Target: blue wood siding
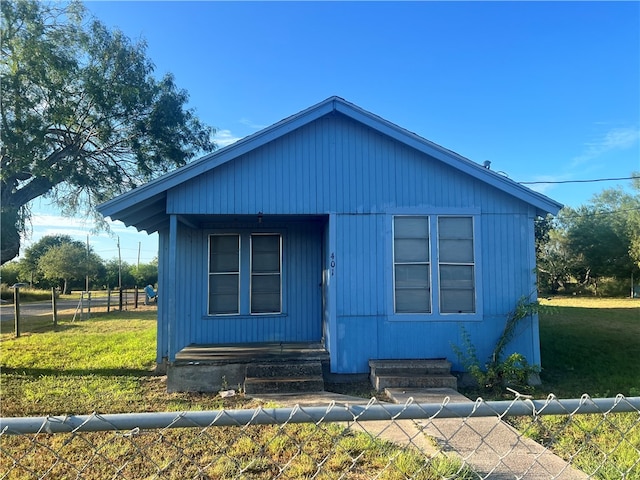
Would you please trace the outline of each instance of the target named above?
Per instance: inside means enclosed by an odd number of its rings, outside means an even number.
[[[324,267],[325,295],[335,292],[325,305],[324,326],[331,351],[332,370],[339,373],[366,372],[368,358],[448,357],[460,369],[451,346],[461,343],[461,326],[471,335],[482,361],[491,351],[508,315],[522,295],[535,295],[533,243],[534,209],[528,204],[338,113],[319,119],[174,188],[167,193],[167,213],[182,215],[265,215],[331,215],[331,234],[327,226],[291,224],[286,226],[285,251],[288,300],[286,318],[206,318],[206,242],[208,231],[190,230],[181,225],[179,232],[178,284],[195,285],[178,293],[175,348],[192,343],[215,343],[278,340],[293,335],[296,340],[318,340],[322,335],[322,289],[318,288]],[[477,291],[481,308],[478,319],[462,315],[445,320],[426,317],[423,321],[393,322],[391,217],[400,214],[434,215],[448,213],[477,216],[481,252],[475,262],[478,266]],[[539,363],[538,333],[524,327],[512,345],[532,362]],[[329,254],[335,253],[335,272],[328,287]],[[296,326],[296,320],[318,314],[314,322]],[[306,330],[312,323],[317,330]]]

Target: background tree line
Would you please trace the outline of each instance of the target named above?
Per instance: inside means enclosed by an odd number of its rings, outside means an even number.
[[[66,294],[71,289],[86,289],[86,277],[88,277],[91,289],[116,288],[122,283],[122,288],[142,287],[149,284],[156,285],[158,277],[158,268],[157,259],[147,264],[131,264],[114,259],[105,261],[94,252],[91,247],[66,235],[51,235],[44,237],[25,250],[24,256],[17,260],[9,262],[1,267],[0,274],[3,283],[10,285],[19,282],[24,282],[36,288],[49,289],[54,286]]]
[[[633,181],[631,193],[620,187],[603,190],[594,196],[588,204],[576,208],[564,207],[555,218],[549,216],[536,221],[536,247],[539,287],[542,293],[587,293],[611,295],[629,295],[633,283],[640,284],[640,172],[634,172],[631,176]]]

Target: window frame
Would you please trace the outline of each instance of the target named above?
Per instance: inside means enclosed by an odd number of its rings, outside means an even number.
[[[436,220],[437,228],[436,236],[438,244],[437,248],[438,252],[437,264],[438,286],[438,312],[442,315],[475,315],[477,312],[477,301],[476,260],[477,256],[475,246],[476,241],[475,228],[475,220],[473,216],[469,215],[438,215]],[[471,252],[473,257],[472,262],[463,262],[445,261],[441,260],[441,252],[440,243],[443,239],[441,236],[440,220],[445,218],[462,218],[471,220],[471,239],[472,245]],[[443,306],[442,266],[472,266],[471,283],[473,311],[444,311]],[[468,238],[444,238],[444,240],[468,240]],[[448,290],[461,290],[452,288]]]
[[[220,229],[212,229],[205,233],[207,237],[206,266],[206,271],[204,272],[207,276],[206,286],[203,285],[203,292],[206,297],[206,308],[203,312],[203,319],[247,318],[260,317],[278,317],[287,316],[286,309],[287,294],[285,290],[286,282],[286,265],[284,256],[286,244],[286,229],[279,228],[263,231],[253,228],[232,229],[222,228]],[[280,299],[280,312],[252,313],[251,299],[252,291],[252,242],[250,238],[255,235],[270,235],[279,236]],[[239,236],[239,243],[238,300],[239,304],[237,313],[212,313],[210,303],[211,281],[211,238],[216,236]]]
[[[394,215],[392,221],[392,237],[393,247],[392,251],[393,265],[392,269],[393,283],[393,311],[395,315],[427,315],[433,313],[433,299],[432,266],[433,260],[431,254],[431,229],[430,216],[426,215]],[[397,284],[396,272],[399,265],[426,265],[427,269],[427,281],[428,311],[422,312],[402,312],[398,311],[398,291],[409,290],[409,288],[399,288]],[[427,224],[427,235],[426,239],[428,256],[426,261],[398,261],[396,258],[396,241],[399,240],[396,236],[396,218],[418,218],[425,219]],[[400,239],[404,240],[410,238],[421,238],[419,237],[403,237]],[[415,287],[413,289],[418,290]]]
[[[277,315],[282,314],[283,308],[283,237],[281,233],[261,232],[252,232],[249,234],[250,248],[250,253],[249,282],[249,314],[253,316],[268,315]],[[254,276],[274,276],[277,275],[279,280],[279,310],[271,312],[254,312],[253,298],[254,294]],[[278,273],[274,273],[254,272],[254,253],[253,238],[259,236],[273,236],[278,238]]]
[[[481,321],[483,317],[481,255],[481,234],[480,209],[436,209],[428,211],[406,208],[388,213],[389,246],[387,250],[389,257],[386,263],[389,275],[387,278],[391,278],[390,287],[386,289],[389,308],[389,312],[387,318],[391,321]],[[429,233],[430,291],[431,313],[396,313],[395,291],[396,287],[394,254],[394,219],[399,216],[429,217]],[[441,311],[441,298],[438,225],[440,217],[466,217],[471,218],[473,227],[473,257],[474,261],[473,282],[475,309],[474,313],[454,312],[450,313]]]
[[[215,317],[230,316],[236,316],[241,314],[241,281],[242,259],[242,235],[238,233],[215,233],[208,236],[207,265],[208,265],[207,272],[208,285],[207,286],[207,315]],[[237,284],[237,311],[229,313],[216,313],[211,311],[211,284],[212,276],[217,275],[229,275],[231,274],[236,274],[238,279]],[[237,237],[238,241],[238,265],[237,272],[212,272],[211,267],[212,239],[215,237],[223,237],[221,236],[233,237]]]

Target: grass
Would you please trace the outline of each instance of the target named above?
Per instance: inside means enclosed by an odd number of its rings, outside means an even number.
[[[458,460],[444,455],[428,458],[423,453],[357,432],[338,424],[214,427],[203,429],[168,429],[150,433],[96,433],[19,436],[0,435],[0,477],[8,479],[39,476],[46,471],[49,478],[81,477],[98,479],[119,476],[126,478],[233,478],[268,479],[278,475],[284,479],[309,478],[321,470],[315,478],[340,478],[363,479],[374,477],[389,480],[412,478],[427,480],[445,477],[472,478],[472,472]],[[33,416],[161,411],[211,410],[258,407],[258,403],[242,396],[224,399],[212,394],[182,393],[167,393],[163,378],[154,375],[156,314],[155,307],[142,307],[136,311],[94,315],[91,320],[71,322],[72,312],[62,313],[58,327],[52,327],[50,319],[31,318],[22,325],[23,336],[14,339],[9,325],[0,325],[5,334],[0,337],[0,385],[2,398],[0,412],[2,416]]]
[[[271,478],[282,470],[281,478],[304,478],[314,475],[318,462],[324,462],[322,473],[316,478],[338,478],[348,469],[347,478],[429,478],[473,476],[458,461],[439,456],[428,460],[423,454],[347,430],[342,425],[319,425],[256,426],[166,430],[153,435],[83,434],[82,438],[61,434],[34,438],[0,436],[0,478],[26,477],[26,470],[15,469],[4,477],[13,464],[7,452],[22,458],[21,464],[37,471],[52,467],[51,477],[62,477],[81,470],[85,478],[110,478],[116,475],[114,464],[122,467],[128,478],[153,477],[163,468],[164,478],[194,477],[198,468],[211,478]],[[8,325],[1,325],[0,350],[1,416],[24,416],[161,411],[209,410],[258,407],[257,403],[240,395],[226,400],[211,394],[167,393],[162,378],[154,376],[156,307],[142,307],[138,310],[96,315],[90,320],[71,322],[69,312],[62,312],[59,326],[54,329],[49,318],[33,318],[23,324],[23,337],[14,339]],[[637,300],[574,298],[544,300],[540,321],[543,385],[534,391],[536,397],[544,397],[551,392],[562,398],[576,398],[587,392],[592,396],[640,395],[640,304]],[[636,414],[545,416],[512,420],[525,434],[546,445],[595,478],[640,478],[640,417]],[[367,384],[341,387],[366,397],[371,393]],[[51,451],[62,451],[69,463],[57,463]],[[139,450],[154,462],[141,461]]]
[[[540,334],[543,387],[536,390],[538,396],[552,392],[558,397],[577,398],[586,393],[593,397],[603,397],[614,396],[619,393],[626,395],[640,395],[640,299],[606,299],[573,297],[567,298],[560,297],[541,301],[543,307],[540,316]]]
[[[544,397],[551,392],[560,398],[578,398],[586,393],[593,397],[611,397],[619,393],[629,396],[640,396],[640,301],[634,299],[560,298],[541,301],[543,308],[540,315],[540,333],[543,368],[541,376],[543,384],[533,392],[536,397]],[[625,414],[606,415],[540,416],[532,422],[531,418],[517,418],[510,421],[526,435],[545,445],[586,473],[602,479],[640,478],[640,412]]]
[[[49,290],[36,289],[28,287],[19,287],[20,302],[30,302],[51,300],[51,291]],[[14,300],[14,290],[5,284],[0,284],[0,298],[9,304],[13,304]]]

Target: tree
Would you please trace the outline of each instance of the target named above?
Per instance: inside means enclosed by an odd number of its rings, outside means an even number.
[[[98,277],[101,273],[102,262],[99,256],[81,242],[77,241],[72,241],[50,248],[39,260],[38,265],[45,278],[52,280],[63,282],[63,294],[67,293],[69,280],[81,280],[87,276],[94,279]]]
[[[109,288],[118,287],[121,278],[123,288],[131,287],[135,286],[135,280],[130,271],[135,268],[125,261],[121,262],[116,258],[105,262],[104,286]]]
[[[581,207],[575,211],[575,215],[567,233],[568,241],[571,249],[582,255],[584,262],[588,268],[585,279],[603,277],[616,277],[620,278],[629,277],[635,268],[630,255],[631,251],[632,240],[628,226],[629,213],[625,207],[625,197],[619,190],[608,190],[594,198],[592,205]]]
[[[26,249],[21,259],[19,260],[20,274],[21,279],[27,281],[32,285],[42,283],[43,278],[43,274],[38,265],[40,258],[52,248],[67,243],[72,243],[73,241],[69,235],[58,234],[56,235],[48,235],[43,237],[38,241]],[[45,281],[45,285],[40,285],[48,288],[54,285]]]
[[[0,283],[2,283],[10,286],[20,281],[20,268],[18,262],[13,261],[7,263],[0,268]]]
[[[93,206],[119,193],[133,188],[166,171],[185,164],[197,154],[215,149],[212,137],[214,130],[200,122],[193,109],[187,109],[188,94],[176,86],[170,74],[159,80],[153,77],[154,66],[147,57],[145,42],[134,43],[119,31],[110,31],[99,21],[89,18],[82,4],[76,1],[69,3],[43,3],[33,0],[0,1],[2,17],[0,75],[0,209],[2,228],[0,264],[16,257],[30,217],[29,201],[41,196],[48,196],[66,213],[91,212]]]
[[[567,242],[565,232],[556,227],[548,231],[544,241],[536,248],[537,257],[538,283],[540,289],[552,293],[557,293],[561,287],[564,287],[567,281],[571,278],[572,266],[574,258],[567,246]]]
[[[150,284],[153,285],[157,283],[158,279],[158,266],[157,259],[147,264],[143,264],[137,265],[131,267],[131,273],[135,280],[135,284],[140,287],[143,287]]]
[[[635,172],[630,175],[634,178],[633,189],[631,193],[621,188],[606,189],[593,197],[589,203],[576,209],[563,208],[555,219],[546,218],[536,220],[536,249],[540,287],[554,293],[568,280],[574,279],[583,285],[593,284],[597,287],[598,278],[609,277],[621,280],[632,276],[637,279],[640,272],[640,173]]]

